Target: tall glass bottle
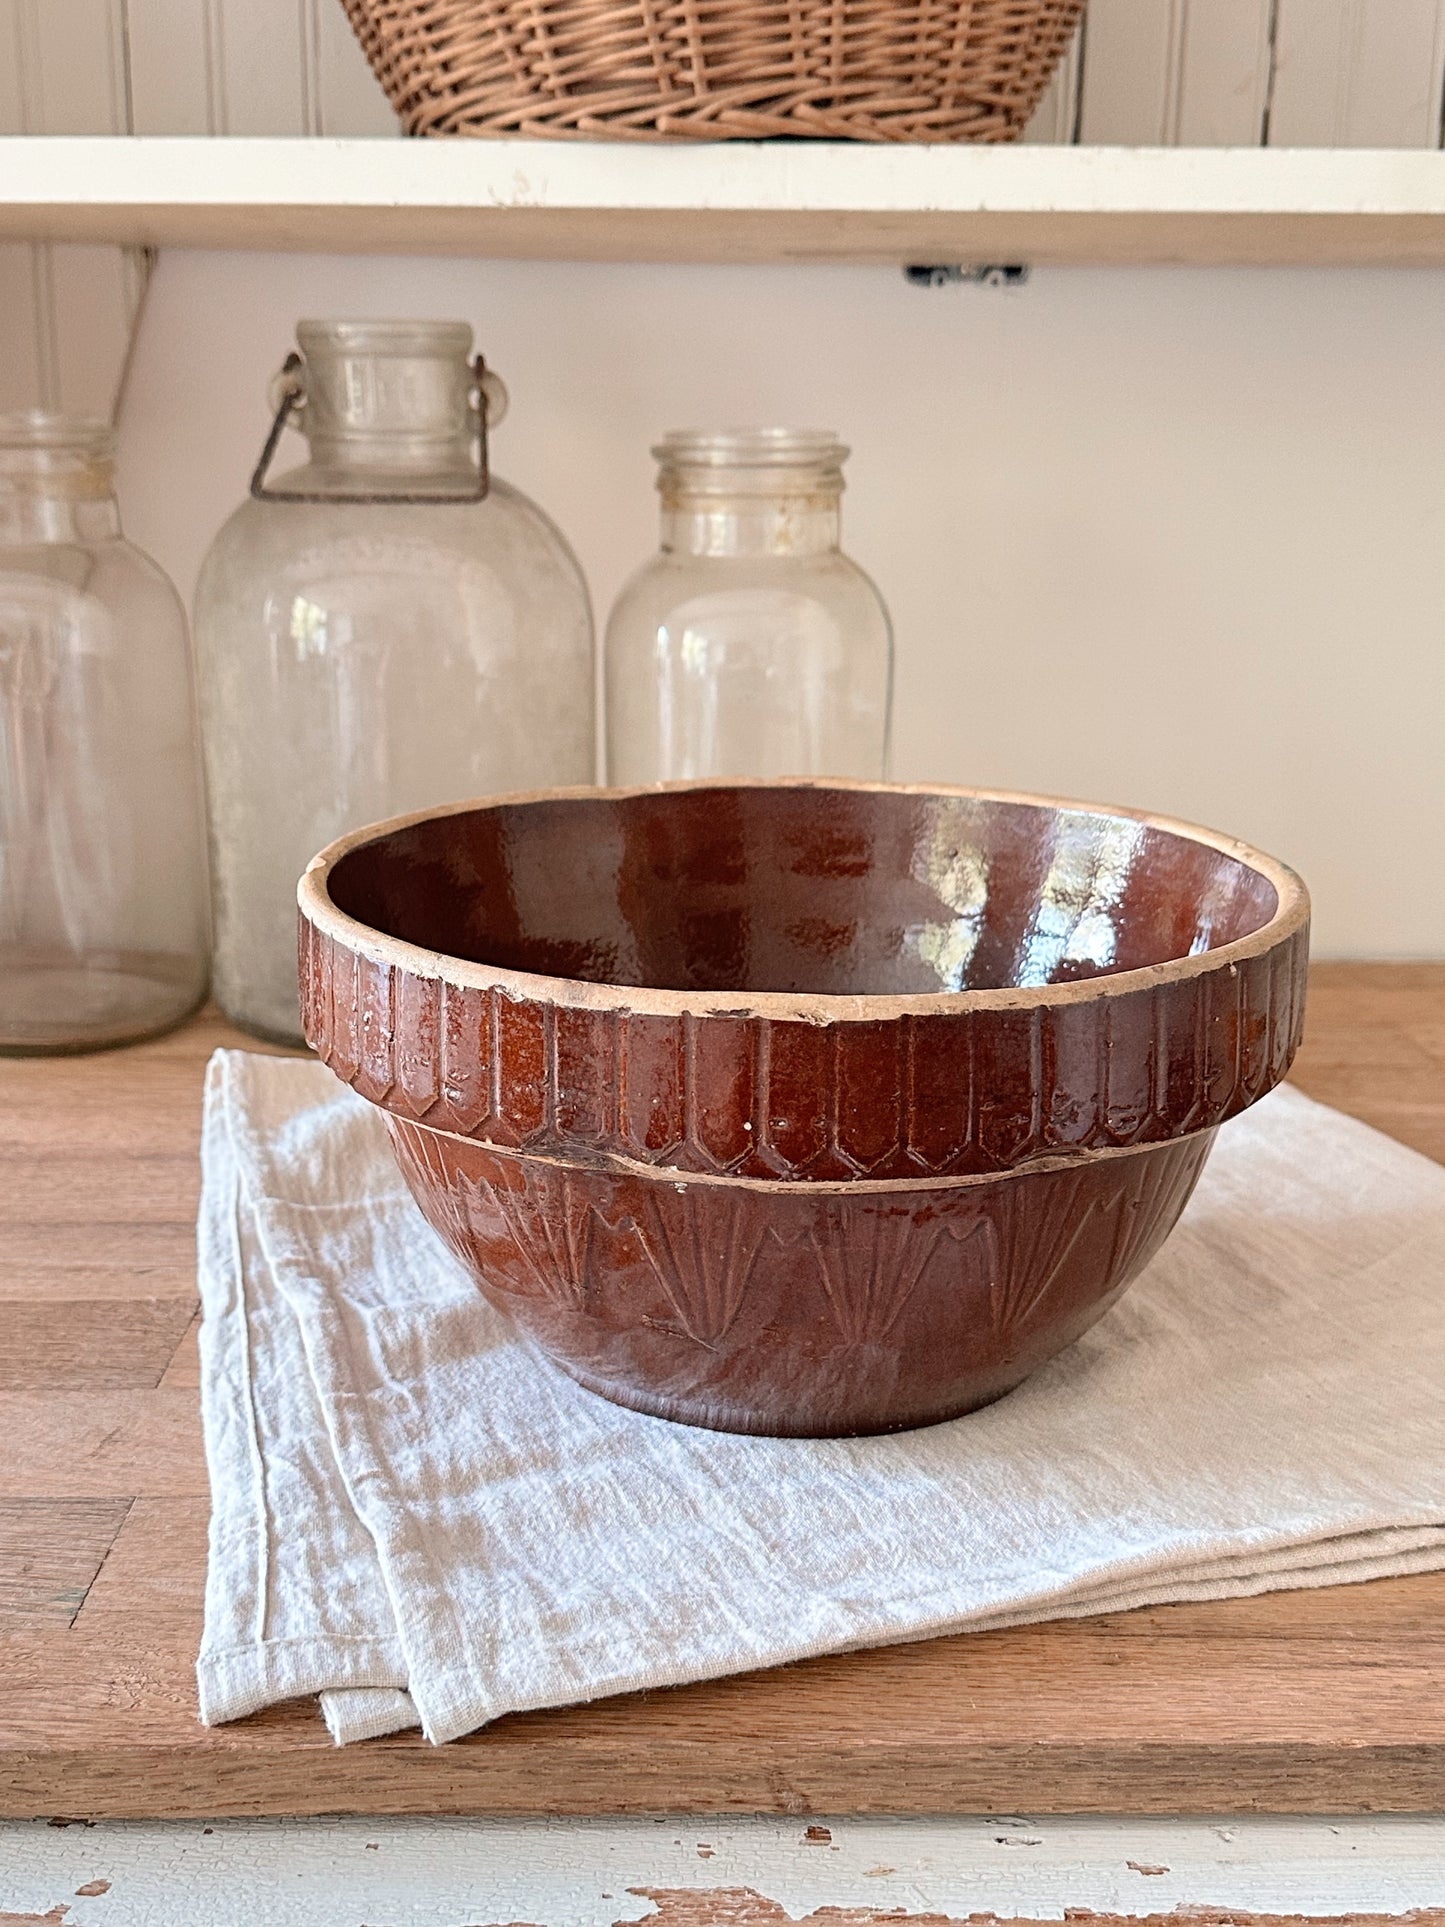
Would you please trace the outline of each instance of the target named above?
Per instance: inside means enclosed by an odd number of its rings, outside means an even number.
[[[716,775],[836,775],[877,778],[886,773],[891,689],[891,628],[874,583],[840,549],[840,507],[846,450],[831,433],[778,429],[673,432],[655,449],[661,505],[661,550],[626,584],[609,619],[605,646],[608,779],[620,784]]]
[[[129,1042],[174,1025],[198,1005],[206,992],[208,937],[204,831],[191,669],[183,608],[163,571],[122,537],[112,478],[112,433],[104,423],[38,413],[0,417],[0,1053],[75,1051]]]
[[[294,887],[310,856],[345,830],[385,816],[482,793],[591,781],[594,767],[593,628],[579,565],[559,530],[530,499],[479,468],[479,369],[470,362],[471,329],[461,322],[325,322],[299,324],[300,361],[287,374],[311,460],[238,509],[218,534],[200,573],[195,616],[212,829],[218,1002],[236,1022],[266,1037],[299,1040]],[[488,428],[498,420],[497,393],[486,376]]]

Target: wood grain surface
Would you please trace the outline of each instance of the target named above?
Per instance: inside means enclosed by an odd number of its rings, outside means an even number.
[[[211,1048],[243,1041],[212,1015],[138,1049],[89,1058],[0,1062],[0,1815],[118,1816],[320,1813],[936,1812],[1445,1811],[1445,1574],[1146,1611],[824,1658],[772,1672],[503,1720],[469,1740],[434,1750],[412,1735],[335,1749],[310,1701],[208,1733],[196,1723],[193,1664],[200,1629],[207,1502],[196,1398],[194,1226],[201,1071]],[[1299,1084],[1445,1162],[1445,965],[1317,967]]]

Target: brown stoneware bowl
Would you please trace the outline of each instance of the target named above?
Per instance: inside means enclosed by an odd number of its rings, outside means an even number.
[[[1220,1126],[1284,1076],[1301,1032],[1309,899],[1289,869],[1227,837],[1156,817],[1024,796],[875,784],[710,782],[634,791],[561,791],[460,805],[357,831],[315,858],[300,886],[302,999],[307,1038],[340,1078],[384,1110],[401,1168],[423,1211],[495,1304],[579,1382],[616,1401],[690,1424],[773,1434],[836,1435],[914,1426],[962,1414],[1005,1393],[1094,1322],[1157,1250],[1179,1216]]]

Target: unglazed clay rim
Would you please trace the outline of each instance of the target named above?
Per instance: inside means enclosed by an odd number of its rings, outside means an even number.
[[[992,1171],[946,1175],[926,1174],[896,1178],[804,1179],[761,1178],[733,1172],[700,1171],[684,1166],[647,1163],[609,1151],[583,1157],[562,1155],[555,1148],[500,1144],[477,1138],[398,1113],[386,1113],[408,1129],[426,1132],[472,1149],[480,1149],[498,1159],[550,1165],[555,1168],[656,1183],[683,1192],[693,1187],[789,1195],[857,1197],[981,1189],[1021,1178],[1075,1171],[1081,1165],[1158,1153],[1200,1135],[1211,1135],[1220,1125],[1210,1124],[1166,1138],[1129,1144],[1094,1146],[1045,1152],[1031,1160]]]
[[[1309,922],[1308,890],[1294,870],[1237,839],[1182,820],[1133,809],[1029,793],[936,784],[901,784],[839,778],[712,778],[621,788],[579,785],[482,797],[415,811],[360,828],[335,841],[311,860],[296,889],[299,910],[315,927],[341,946],[379,965],[466,989],[495,990],[519,1002],[547,1002],[559,1007],[666,1017],[746,1016],[819,1025],[872,1022],[908,1016],[963,1014],[974,1010],[1033,1010],[1129,994],[1165,982],[1185,982],[1270,952]],[[683,991],[603,984],[478,964],[388,936],[342,912],[329,897],[328,878],[335,866],[355,849],[416,824],[471,812],[575,798],[620,801],[637,795],[744,789],[801,789],[960,798],[1127,820],[1215,849],[1265,877],[1277,892],[1277,912],[1255,932],[1214,949],[1165,962],[1062,984],[902,994]]]

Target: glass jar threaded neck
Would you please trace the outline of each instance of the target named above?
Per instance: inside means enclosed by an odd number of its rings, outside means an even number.
[[[11,542],[103,539],[120,531],[113,481],[114,433],[109,422],[37,410],[0,415],[0,536]]]
[[[662,511],[662,549],[702,556],[808,554],[838,548],[840,537],[840,506],[847,449],[830,431],[765,428],[718,431],[672,431],[654,449]]]

